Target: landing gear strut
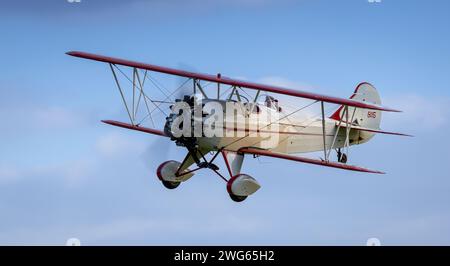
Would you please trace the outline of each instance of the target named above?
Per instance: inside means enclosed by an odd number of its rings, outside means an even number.
[[[190,146],[188,154],[182,162],[173,161],[173,160],[162,163],[157,170],[157,176],[164,186],[168,189],[174,189],[194,175],[194,172],[205,168],[210,169],[223,179],[227,184],[227,191],[231,199],[236,202],[241,202],[254,193],[260,188],[260,184],[252,177],[246,174],[239,173],[240,165],[234,172],[238,174],[233,175],[233,166],[228,162],[230,161],[238,164],[242,163],[243,155],[237,154],[234,157],[230,155],[227,159],[227,154],[221,150],[217,151],[215,155],[209,160],[206,159],[202,152],[195,147]],[[224,156],[225,162],[230,175],[230,179],[225,178],[219,171],[219,167],[213,163],[220,152]],[[188,164],[192,164],[197,163],[197,168],[190,170],[187,168]],[[240,162],[235,158],[241,158]]]

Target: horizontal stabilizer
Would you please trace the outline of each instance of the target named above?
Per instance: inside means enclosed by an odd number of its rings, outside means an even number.
[[[313,164],[328,167],[339,168],[339,169],[377,174],[386,174],[380,171],[367,169],[362,167],[354,166],[341,163],[327,161],[316,159],[308,158],[279,153],[275,153],[267,150],[258,149],[254,148],[242,148],[237,152],[245,154],[251,154],[270,157],[283,159],[300,162],[305,163]]]
[[[394,135],[401,136],[413,137],[413,135],[406,134],[402,133],[394,132],[385,131],[378,129],[373,129],[358,127],[353,126],[350,128],[357,130],[365,131],[370,132],[382,134]]]
[[[348,124],[344,123],[341,123],[341,127],[343,128],[350,127],[351,129],[363,131],[376,133],[383,134],[393,135],[402,136],[413,137],[413,135],[395,132],[385,131],[380,129],[376,129],[364,127],[353,125]],[[338,125],[339,123],[337,122],[336,124]]]

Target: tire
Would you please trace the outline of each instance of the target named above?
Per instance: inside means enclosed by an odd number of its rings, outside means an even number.
[[[230,195],[229,193],[231,199],[236,202],[240,202],[244,201],[247,197],[248,196],[238,196],[230,193]]]
[[[340,162],[344,164],[348,163],[347,162],[347,158],[348,159],[346,154],[344,153],[343,153],[340,159]]]
[[[168,189],[173,189],[177,188],[180,184],[180,182],[163,181],[162,181],[162,184]]]

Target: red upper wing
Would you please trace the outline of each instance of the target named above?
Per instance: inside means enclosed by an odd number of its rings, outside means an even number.
[[[232,79],[215,75],[197,73],[181,70],[160,66],[148,64],[122,59],[99,55],[76,51],[72,51],[67,53],[69,55],[82,58],[131,67],[153,71],[168,74],[203,80],[206,81],[215,82],[240,87],[287,95],[331,103],[345,105],[362,108],[385,111],[400,112],[397,110],[388,108],[373,104],[356,101],[351,99],[347,99],[296,90],[288,89],[275,86],[254,83]]]

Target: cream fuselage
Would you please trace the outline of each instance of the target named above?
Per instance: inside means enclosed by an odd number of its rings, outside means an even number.
[[[200,149],[212,151],[224,148],[230,151],[237,151],[241,148],[248,147],[267,149],[275,152],[288,153],[288,154],[321,151],[324,149],[322,119],[301,119],[292,117],[287,114],[261,104],[257,104],[259,111],[250,104],[244,104],[240,102],[235,102],[234,105],[239,105],[237,109],[243,110],[244,121],[236,122],[235,117],[230,117],[224,114],[223,117],[223,125],[224,131],[223,136],[201,137],[197,138]],[[339,121],[327,118],[325,118],[325,146],[328,150],[334,141],[333,148],[339,148],[343,147],[346,140],[346,127],[340,127],[337,136]],[[349,145],[363,144],[373,137],[373,133],[350,129],[349,132]],[[224,105],[227,102],[214,100]],[[267,117],[267,113],[273,114]],[[260,118],[264,115],[265,120]],[[262,120],[265,122],[257,123]]]

